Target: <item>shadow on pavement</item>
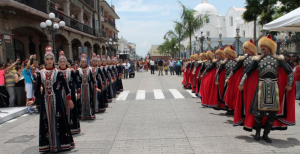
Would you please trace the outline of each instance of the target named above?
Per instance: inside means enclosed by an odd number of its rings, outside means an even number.
[[[263,145],[272,146],[278,148],[289,148],[293,147],[298,146],[300,145],[299,142],[299,140],[295,138],[287,138],[287,140],[277,139],[272,137],[272,135],[269,135],[270,139],[274,142],[272,143],[268,143],[261,138],[261,140],[259,141],[255,141],[254,139],[254,135],[251,135],[251,137],[249,136],[237,136],[234,138],[244,140],[249,143],[257,142],[258,143]]]

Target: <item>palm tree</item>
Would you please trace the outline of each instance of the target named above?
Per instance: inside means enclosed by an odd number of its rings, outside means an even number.
[[[194,33],[202,27],[204,22],[208,17],[207,15],[202,16],[201,14],[196,15],[197,11],[196,10],[190,9],[185,6],[179,1],[180,4],[182,8],[181,18],[182,22],[174,21],[177,25],[181,25],[178,27],[182,27],[184,32],[183,39],[189,38],[190,52],[190,56],[191,54],[192,48],[192,44],[191,40]]]
[[[184,36],[184,27],[183,29],[182,24],[176,24],[175,28],[173,29],[175,30],[170,30],[164,35],[164,39],[173,39],[173,38],[177,41],[178,47],[177,47],[179,53],[180,55],[180,49],[181,49],[183,48],[178,48],[179,47],[181,47],[181,41],[183,40]]]
[[[168,54],[166,55],[170,54],[173,57],[176,52],[176,48],[177,40],[174,38],[170,39],[165,39],[165,40],[160,46],[159,44],[158,51],[161,55]]]

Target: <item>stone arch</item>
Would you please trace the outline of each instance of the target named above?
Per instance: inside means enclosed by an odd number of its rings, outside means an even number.
[[[82,48],[82,43],[79,39],[75,38],[71,40],[71,48],[72,56],[72,60],[75,60],[73,61],[78,60],[79,62],[80,52],[80,48]]]
[[[101,49],[99,44],[98,43],[94,43],[93,48],[93,52],[97,54],[98,55],[102,54],[101,53]]]
[[[10,47],[12,48],[8,48],[6,53],[4,57],[9,58],[16,59],[14,58],[19,58],[22,60],[28,58],[29,58],[30,54],[36,54],[37,58],[37,60],[41,63],[43,60],[44,52],[45,54],[44,50],[48,45],[52,46],[51,40],[46,34],[41,31],[41,28],[37,28],[36,26],[29,25],[31,26],[23,26],[26,24],[21,24],[21,23],[17,26],[15,26],[12,30],[12,40],[17,40],[24,44],[24,50],[22,51],[18,51],[18,52],[14,49],[13,44],[7,44],[12,46]]]

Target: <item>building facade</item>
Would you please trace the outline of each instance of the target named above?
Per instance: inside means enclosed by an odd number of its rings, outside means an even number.
[[[0,34],[1,38],[0,51],[0,61],[5,62],[9,59],[13,59],[20,58],[22,62],[32,54],[36,54],[39,62],[43,64],[43,58],[46,46],[50,46],[54,48],[54,53],[63,50],[69,60],[78,60],[81,53],[85,53],[90,57],[94,51],[97,54],[111,56],[116,56],[117,48],[116,44],[118,40],[118,31],[116,27],[115,20],[120,19],[116,13],[113,5],[111,6],[104,0],[32,0],[28,1],[22,0],[0,0],[0,26]],[[49,19],[48,15],[50,12],[54,13],[56,17],[53,22],[65,21],[66,25],[63,29],[58,29],[54,42],[46,27],[44,30],[40,27],[40,23]]]
[[[171,56],[169,55],[161,55],[158,50],[159,45],[151,45],[150,52],[149,50],[150,56],[150,58],[153,60],[157,60],[163,58],[163,59],[167,58],[171,58]]]

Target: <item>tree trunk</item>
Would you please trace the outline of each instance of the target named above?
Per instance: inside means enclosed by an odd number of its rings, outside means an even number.
[[[257,20],[255,18],[254,23],[254,28],[253,41],[256,42],[256,22]]]
[[[191,38],[191,34],[189,35],[190,47],[190,51],[189,52],[191,57],[192,52],[192,48],[191,43],[192,45]]]

